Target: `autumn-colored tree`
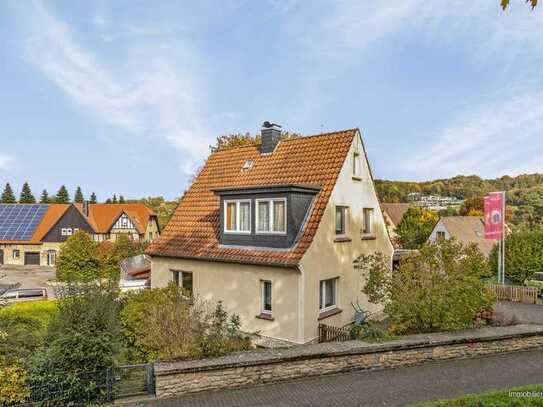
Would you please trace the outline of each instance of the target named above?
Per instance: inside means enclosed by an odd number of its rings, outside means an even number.
[[[217,137],[215,145],[210,146],[210,151],[213,152],[224,149],[237,147],[249,145],[253,145],[260,144],[261,140],[261,134],[253,135],[247,132],[246,134],[238,133],[222,135]],[[302,136],[296,133],[291,133],[287,131],[281,131],[281,140],[297,138]]]
[[[413,206],[408,209],[401,220],[396,229],[402,249],[416,249],[426,242],[438,220],[438,216],[435,212],[422,208]]]
[[[484,201],[483,197],[472,197],[474,198],[469,198],[464,201],[459,211],[459,215],[464,216],[484,216]]]
[[[510,0],[501,0],[501,6],[504,10],[509,6]],[[530,3],[533,10],[537,5],[538,3],[538,0],[526,0],[526,3]]]

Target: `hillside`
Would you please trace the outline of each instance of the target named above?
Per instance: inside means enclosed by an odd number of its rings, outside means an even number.
[[[506,176],[494,179],[483,179],[475,175],[467,176],[458,176],[448,179],[443,179],[421,182],[414,182],[379,180],[375,181],[377,192],[382,202],[406,202],[408,192],[420,192],[424,194],[432,194],[446,196],[454,196],[460,199],[464,199],[483,196],[488,192],[506,190],[507,203],[513,211],[513,226],[530,228],[543,226],[543,174],[534,174],[525,174],[514,177]]]

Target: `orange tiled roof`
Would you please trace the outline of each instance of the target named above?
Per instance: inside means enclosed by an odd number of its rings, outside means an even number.
[[[89,225],[93,228],[96,233],[108,233],[123,212],[127,214],[138,231],[140,233],[145,233],[150,217],[156,215],[153,210],[152,210],[142,203],[129,203],[125,204],[89,204],[89,215],[87,219]],[[76,206],[81,213],[83,213],[83,204],[76,204]]]
[[[187,258],[199,258],[208,260],[286,266],[296,266],[309,247],[316,232],[334,186],[352,142],[358,130],[353,129],[342,131],[281,141],[271,155],[260,155],[259,146],[247,146],[218,151],[211,154],[203,169],[190,188],[183,197],[176,211],[160,236],[151,245],[148,251],[151,255]],[[219,245],[220,225],[219,212],[220,198],[214,194],[213,190],[223,188],[281,185],[279,184],[296,184],[317,185],[321,187],[304,228],[301,237],[291,250],[255,249],[226,247]],[[253,160],[254,164],[249,171],[240,171],[246,160]]]

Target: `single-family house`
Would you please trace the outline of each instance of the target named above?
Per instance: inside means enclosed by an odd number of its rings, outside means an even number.
[[[441,217],[427,241],[434,242],[443,239],[447,239],[454,238],[461,243],[465,245],[474,244],[478,247],[481,253],[487,258],[496,242],[492,240],[485,239],[484,232],[484,218],[477,216],[448,216],[446,217]]]
[[[93,204],[87,202],[80,204],[0,204],[0,265],[29,265],[54,266],[60,247],[70,236],[79,231],[85,231],[96,241],[115,240],[119,234],[124,234],[135,240],[142,241],[151,241],[159,235],[160,230],[156,214],[149,208],[143,204],[138,203],[118,204]]]
[[[353,129],[286,140],[281,140],[281,131],[277,126],[264,122],[261,144],[224,149],[213,152],[184,196],[161,236],[152,243],[148,250],[152,262],[151,287],[163,287],[173,282],[205,300],[222,301],[227,310],[240,316],[243,329],[248,332],[258,332],[267,339],[301,343],[312,342],[318,337],[318,323],[341,326],[352,321],[354,314],[351,303],[358,301],[365,310],[378,311],[362,293],[363,277],[353,267],[353,261],[362,254],[381,252],[390,257],[393,252],[374,187],[372,175],[360,131]]]

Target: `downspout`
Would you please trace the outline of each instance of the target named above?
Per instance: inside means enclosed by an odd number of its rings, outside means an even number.
[[[297,267],[299,271],[298,280],[298,328],[297,343],[301,344],[305,343],[304,322],[305,309],[304,305],[305,291],[305,273],[301,264],[299,263]]]

